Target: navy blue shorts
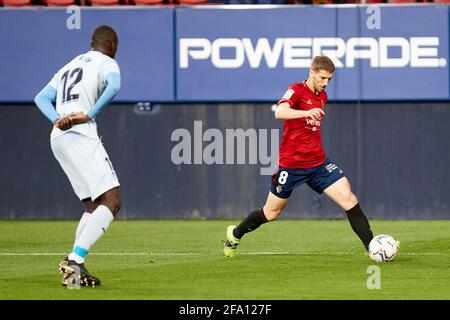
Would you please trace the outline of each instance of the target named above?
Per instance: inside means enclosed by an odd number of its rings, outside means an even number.
[[[319,194],[323,193],[324,190],[343,177],[345,177],[343,171],[330,161],[330,159],[326,158],[325,162],[318,166],[312,168],[298,169],[294,169],[280,168],[272,177],[271,192],[275,195],[281,198],[289,198],[293,190],[298,186],[305,183]]]

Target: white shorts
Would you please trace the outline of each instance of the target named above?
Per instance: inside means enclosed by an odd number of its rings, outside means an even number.
[[[91,138],[75,132],[68,132],[50,141],[51,147],[55,157],[68,177],[74,191],[80,200],[84,200],[89,198],[93,201],[107,191],[119,186],[119,182],[108,155],[100,140]]]

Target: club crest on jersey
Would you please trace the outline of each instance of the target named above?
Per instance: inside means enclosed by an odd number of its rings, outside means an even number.
[[[311,105],[312,105],[312,102],[309,98],[306,103],[306,104]]]
[[[294,92],[294,90],[290,89],[288,90],[287,90],[283,97],[283,99],[290,99],[292,96]]]

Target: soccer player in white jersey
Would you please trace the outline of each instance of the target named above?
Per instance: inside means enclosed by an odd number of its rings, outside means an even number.
[[[119,182],[108,155],[99,138],[95,119],[98,114],[116,95],[120,88],[120,72],[118,64],[114,59],[119,41],[116,33],[110,26],[100,26],[93,32],[90,51],[77,56],[57,72],[47,86],[38,93],[34,100],[38,108],[54,124],[50,139],[52,150],[56,158],[69,179],[73,189],[84,205],[84,212],[77,228],[73,250],[59,265],[60,271],[64,272],[62,285],[68,285],[68,281],[75,281],[79,280],[78,284],[89,286],[100,286],[100,280],[88,272],[84,265],[85,258],[92,246],[104,233],[120,209]],[[56,102],[56,111],[53,104]]]

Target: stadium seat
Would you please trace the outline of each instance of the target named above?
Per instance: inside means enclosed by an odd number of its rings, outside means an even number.
[[[44,0],[44,3],[48,4],[46,5],[49,6],[67,6],[74,5],[76,4],[76,0]]]
[[[386,2],[391,3],[416,3],[416,0],[389,0]]]
[[[91,5],[94,6],[119,6],[120,4],[120,0],[90,0]]]
[[[32,4],[31,0],[3,0],[3,5],[6,6],[17,6],[15,7],[22,6],[32,6]]]
[[[164,2],[164,0],[134,0],[135,5],[145,6],[160,5],[166,4]]]
[[[178,3],[181,5],[201,5],[208,4],[208,0],[178,0]]]
[[[328,4],[332,4],[333,1],[331,0],[313,0],[312,3],[314,5]]]

